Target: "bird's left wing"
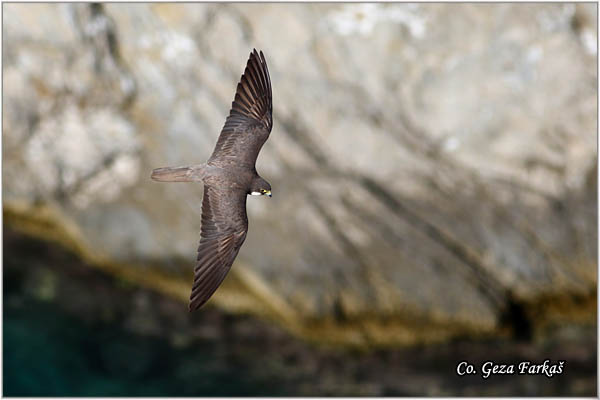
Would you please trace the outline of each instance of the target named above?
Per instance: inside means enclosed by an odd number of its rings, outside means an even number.
[[[201,307],[214,293],[226,276],[246,237],[248,226],[246,211],[246,193],[238,190],[215,188],[205,184],[202,208],[202,219],[201,238],[198,250],[197,262],[194,272],[194,281],[190,298],[189,310],[193,311]]]
[[[270,78],[264,54],[255,50],[250,55],[246,68],[237,86],[235,97],[231,107],[230,113],[221,132],[214,150],[208,161],[209,164],[222,166],[230,164],[245,165],[253,168],[259,152],[269,135],[273,125],[272,116],[272,94]]]

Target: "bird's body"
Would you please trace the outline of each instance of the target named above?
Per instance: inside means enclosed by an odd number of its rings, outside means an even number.
[[[238,85],[230,113],[221,132],[213,153],[206,163],[182,167],[169,167],[155,169],[152,173],[152,179],[159,181],[176,182],[201,182],[204,186],[201,235],[189,308],[191,312],[200,307],[208,300],[224,279],[246,237],[248,226],[246,210],[246,195],[271,195],[271,185],[257,174],[255,165],[258,154],[269,136],[272,126],[272,96],[270,79],[264,55],[254,50],[249,59],[246,68]]]

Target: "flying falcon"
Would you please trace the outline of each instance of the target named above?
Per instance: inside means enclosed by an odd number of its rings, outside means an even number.
[[[266,195],[271,197],[271,185],[257,174],[255,163],[259,152],[272,130],[272,94],[270,78],[264,55],[254,49],[249,58],[245,70],[237,87],[235,97],[230,111],[212,154],[206,163],[183,167],[169,167],[154,169],[151,176],[152,180],[168,182],[201,182],[204,186],[201,223],[201,234],[189,307],[190,312],[200,308],[214,293],[226,276],[244,241],[248,230],[248,223],[246,211],[246,195]]]

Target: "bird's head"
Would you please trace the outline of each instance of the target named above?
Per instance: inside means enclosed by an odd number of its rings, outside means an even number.
[[[266,195],[269,197],[273,196],[272,195],[271,190],[271,185],[261,177],[256,177],[253,181],[250,190],[250,195]]]

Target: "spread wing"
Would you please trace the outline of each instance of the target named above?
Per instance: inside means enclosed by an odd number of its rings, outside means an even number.
[[[229,164],[244,165],[254,168],[255,163],[259,152],[269,135],[272,128],[272,95],[270,78],[265,58],[262,52],[259,53],[254,49],[250,56],[240,81],[237,86],[235,97],[229,115],[221,132],[213,153],[207,162],[213,165],[225,166]]]
[[[243,191],[228,189],[220,189],[205,185],[202,207],[202,219],[201,238],[198,250],[197,262],[194,272],[194,281],[190,298],[189,310],[193,311],[201,307],[214,293],[226,276],[246,237],[248,226],[246,211],[246,195]]]

